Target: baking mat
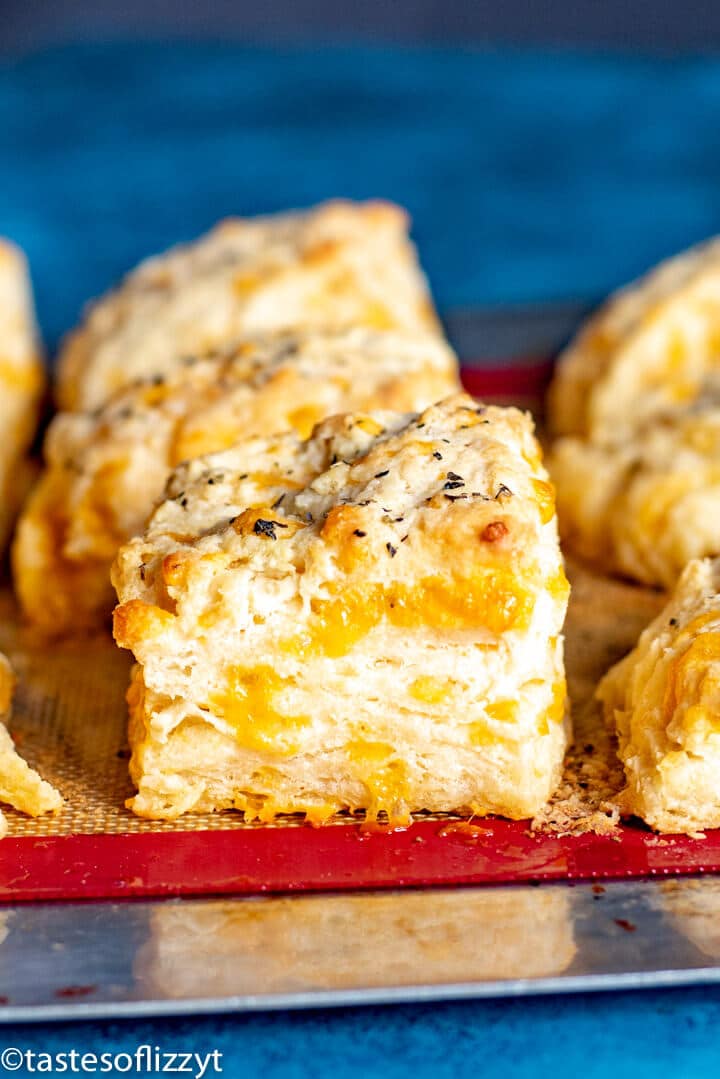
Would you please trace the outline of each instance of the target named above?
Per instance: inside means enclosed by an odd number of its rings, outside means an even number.
[[[245,822],[238,812],[188,815],[170,823],[141,820],[123,806],[132,789],[127,772],[125,692],[131,660],[105,634],[48,644],[21,623],[9,588],[0,592],[0,649],[10,657],[20,678],[11,729],[22,753],[65,796],[65,808],[57,815],[33,819],[8,809],[9,836],[0,843],[0,899],[69,898],[269,891],[627,876],[720,869],[720,832],[701,839],[654,836],[639,824],[618,826],[616,796],[622,785],[622,773],[592,695],[600,675],[629,648],[663,601],[659,593],[599,577],[580,565],[568,566],[573,587],[566,630],[568,679],[574,714],[575,743],[568,755],[563,782],[547,810],[535,822],[479,821],[459,823],[451,818],[419,816],[407,831],[366,833],[361,822],[345,816],[320,829],[310,829],[297,817],[280,818],[274,826]],[[524,404],[536,404],[548,375],[548,365],[531,359],[501,372],[479,367],[463,371],[468,390],[493,398],[512,396]]]

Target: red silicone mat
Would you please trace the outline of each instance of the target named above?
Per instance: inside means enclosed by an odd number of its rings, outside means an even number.
[[[231,831],[207,831],[5,839],[0,845],[0,901],[232,894],[251,894],[371,888],[565,880],[608,880],[720,871],[720,832],[709,832],[706,838],[657,837],[639,827],[621,826],[616,837],[588,834],[580,836],[531,835],[525,822],[486,821],[479,832],[454,831],[441,821],[425,819],[402,832],[364,834],[358,824],[329,825],[322,828],[262,826]]]

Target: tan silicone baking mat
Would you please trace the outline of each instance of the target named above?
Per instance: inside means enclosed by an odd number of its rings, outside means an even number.
[[[19,751],[65,797],[65,807],[58,815],[32,819],[8,809],[9,835],[22,836],[183,831],[250,827],[237,812],[189,815],[174,822],[154,822],[138,819],[123,804],[133,791],[127,768],[125,692],[131,660],[129,654],[118,650],[108,634],[47,644],[19,622],[17,609],[9,589],[0,590],[0,648],[11,660],[19,677],[11,726]],[[659,609],[661,598],[657,593],[597,577],[576,565],[569,570],[573,587],[566,632],[567,663],[576,734],[575,745],[568,756],[564,781],[542,821],[535,822],[564,831],[611,828],[618,816],[612,799],[622,784],[622,775],[592,699],[593,688],[606,668],[633,645],[640,630]],[[287,818],[287,825],[299,825],[299,818]]]

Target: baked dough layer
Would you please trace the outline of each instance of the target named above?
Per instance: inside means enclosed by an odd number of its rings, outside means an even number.
[[[25,457],[36,430],[45,382],[43,365],[39,350],[27,264],[23,253],[11,243],[0,240],[0,552],[4,549],[18,510],[31,481],[33,470]]]
[[[568,547],[604,571],[624,575],[649,585],[671,588],[689,559],[720,555],[720,409],[708,408],[658,420],[622,445],[608,446],[570,437],[557,440],[548,456],[548,466],[557,490],[557,502],[561,536]]]
[[[90,309],[83,324],[68,337],[58,361],[57,398],[63,410],[91,410],[103,404],[116,391],[140,376],[165,375],[185,357],[203,354],[225,345],[241,334],[299,327],[345,327],[355,325],[438,334],[439,324],[408,233],[408,218],[401,209],[389,203],[332,201],[307,211],[246,220],[228,219],[195,242],[142,262],[116,290],[103,297]]]
[[[200,458],[177,468],[145,533],[120,549],[112,572],[120,603],[115,612],[115,637],[138,661],[129,695],[131,772],[139,792],[129,804],[141,816],[171,818],[188,811],[234,807],[265,821],[282,812],[302,811],[318,823],[343,808],[401,821],[413,810],[459,810],[527,818],[543,806],[559,778],[567,737],[561,631],[569,592],[558,545],[553,496],[528,416],[516,410],[479,406],[466,395],[455,395],[417,415],[386,413],[344,415],[321,423],[306,443],[292,432]]]
[[[548,420],[554,435],[577,435],[605,444],[621,444],[654,419],[671,414],[710,394],[716,397],[720,383],[720,240],[716,239],[666,261],[638,281],[615,293],[585,325],[559,359],[548,397]]]
[[[6,725],[9,718],[15,684],[15,678],[8,659],[0,652],[0,803],[9,804],[14,808],[31,816],[36,816],[61,809],[63,801],[59,793],[38,775],[18,754]],[[6,817],[0,811],[0,837],[7,834],[8,826]]]
[[[93,413],[62,413],[53,420],[45,442],[46,469],[21,518],[13,551],[14,582],[26,616],[47,632],[57,633],[97,626],[109,617],[115,598],[108,571],[120,545],[141,532],[172,468],[183,460],[227,448],[239,440],[290,427],[306,437],[316,422],[329,414],[355,409],[391,408],[406,411],[422,408],[459,388],[457,360],[449,347],[438,338],[359,328],[341,331],[289,331],[243,338],[232,347],[211,357],[188,361],[165,377],[142,380],[115,395],[107,405]]]
[[[655,830],[678,834],[720,826],[720,560],[705,559],[689,562],[663,610],[643,632],[635,649],[607,673],[596,692],[604,707],[607,721],[615,728],[628,785],[622,799],[625,810],[642,818]]]

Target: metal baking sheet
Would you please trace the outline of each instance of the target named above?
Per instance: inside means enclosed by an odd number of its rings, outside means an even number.
[[[415,890],[252,898],[192,899],[114,903],[31,904],[1,908],[0,1022],[132,1016],[157,1016],[405,1002],[684,985],[720,982],[720,877],[643,882]]]

